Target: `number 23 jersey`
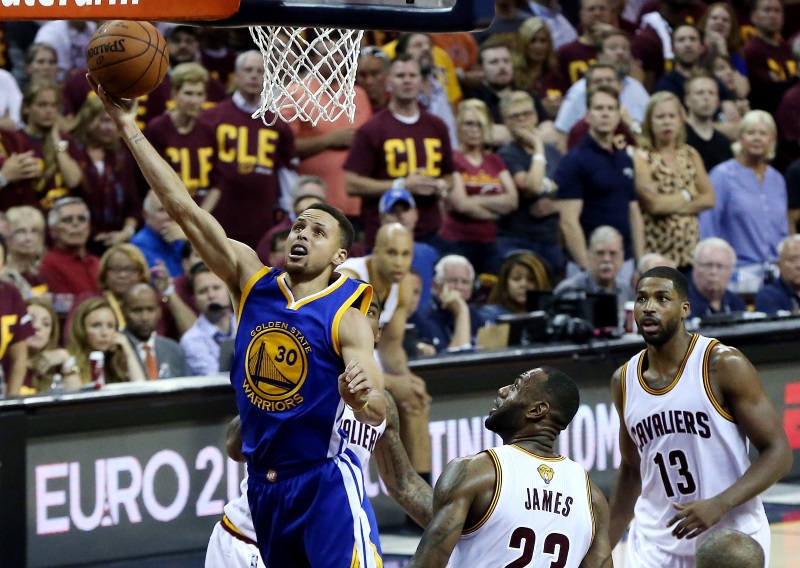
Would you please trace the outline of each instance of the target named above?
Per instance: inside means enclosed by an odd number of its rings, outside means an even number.
[[[486,450],[495,464],[496,480],[494,496],[489,509],[482,520],[472,527],[465,527],[451,557],[448,568],[492,568],[518,566],[533,568],[549,568],[556,566],[567,568],[579,568],[594,538],[595,525],[588,474],[579,464],[565,457],[547,458],[531,453],[514,444]]]
[[[644,350],[631,358],[622,371],[624,426],[640,453],[641,465],[642,492],[636,503],[630,538],[631,546],[656,547],[669,554],[694,557],[699,539],[677,539],[665,525],[677,512],[672,503],[685,503],[714,497],[735,483],[750,466],[745,436],[732,416],[722,408],[712,393],[708,372],[708,359],[717,340],[695,334],[674,380],[662,389],[656,390],[646,384],[643,377]],[[729,511],[715,528],[733,528],[752,536],[767,522],[761,499],[755,498]]]

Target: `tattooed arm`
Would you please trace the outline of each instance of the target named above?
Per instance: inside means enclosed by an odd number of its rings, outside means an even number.
[[[400,429],[398,411],[394,400],[389,393],[385,392],[387,403],[387,425],[384,433],[379,439],[372,454],[377,466],[380,476],[392,498],[423,528],[427,527],[431,521],[433,501],[433,490],[414,470],[400,438]]]
[[[595,534],[591,545],[586,555],[580,565],[580,568],[613,568],[612,553],[609,538],[609,507],[605,496],[596,484],[590,482],[592,501],[592,508],[594,513],[595,523]]]
[[[406,568],[445,568],[464,528],[473,526],[483,517],[488,509],[495,490],[496,472],[491,457],[485,452],[477,455],[454,460],[446,466],[434,490],[433,517],[423,536],[416,553]]]

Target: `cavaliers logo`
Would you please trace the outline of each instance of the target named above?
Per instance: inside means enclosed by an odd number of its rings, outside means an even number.
[[[306,379],[308,371],[308,362],[305,349],[298,338],[285,328],[285,324],[278,324],[274,327],[267,327],[255,335],[249,343],[246,355],[246,377],[244,389],[251,402],[264,410],[280,412],[294,407],[301,403],[304,398],[298,393]]]
[[[537,470],[541,477],[547,485],[551,482],[554,476],[554,470],[545,464],[541,464],[537,469]]]

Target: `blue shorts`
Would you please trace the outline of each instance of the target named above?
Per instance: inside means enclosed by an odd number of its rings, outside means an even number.
[[[343,455],[325,461],[319,466],[299,471],[273,472],[269,477],[264,473],[251,470],[248,482],[248,496],[259,549],[266,566],[277,568],[380,568],[382,564],[377,537],[366,509],[372,510],[364,492],[363,476],[358,459],[349,449]]]

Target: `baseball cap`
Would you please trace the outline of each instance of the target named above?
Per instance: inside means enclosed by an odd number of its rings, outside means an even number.
[[[416,207],[414,199],[410,192],[407,189],[393,188],[383,194],[379,203],[379,213],[382,215],[390,211],[395,204],[399,202],[405,202],[411,207]]]

